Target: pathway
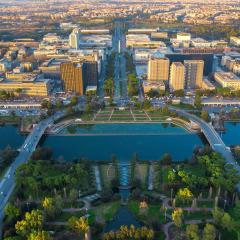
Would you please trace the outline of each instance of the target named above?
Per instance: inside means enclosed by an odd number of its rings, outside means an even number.
[[[149,120],[152,121],[152,120],[147,112],[144,110],[145,113]]]
[[[154,175],[154,171],[152,163],[151,163],[149,167],[148,176],[148,190],[151,191],[153,190],[153,183]]]
[[[99,167],[100,166],[96,165],[92,168],[94,168],[95,179],[96,183],[96,187],[98,191],[102,191],[102,188],[100,174]]]

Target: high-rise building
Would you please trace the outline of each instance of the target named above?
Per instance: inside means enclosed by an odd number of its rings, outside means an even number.
[[[97,86],[98,80],[98,65],[96,61],[85,61],[83,64],[83,73],[84,83],[88,86]]]
[[[169,77],[169,59],[167,58],[157,58],[153,57],[149,59],[148,64],[148,80],[151,81],[168,81]]]
[[[185,82],[186,88],[191,89],[197,88],[201,88],[202,87],[203,75],[204,65],[204,61],[200,60],[186,60],[184,61],[185,73]]]
[[[82,63],[70,62],[66,62],[68,63],[62,63],[60,67],[61,77],[61,78],[63,81],[63,83],[65,91],[70,91],[74,92],[79,95],[83,95],[84,93],[85,85],[84,87],[83,74],[83,68]]]
[[[185,70],[184,65],[180,62],[173,62],[171,66],[170,73],[170,80],[169,85],[171,89],[175,91],[175,90],[179,90],[184,89],[185,79]]]
[[[80,33],[78,29],[74,29],[70,35],[69,36],[69,44],[70,48],[77,49],[79,49],[79,47]]]
[[[61,78],[63,81],[65,91],[70,91],[74,92],[79,95],[83,95],[84,94],[87,87],[97,87],[98,79],[98,65],[96,61],[71,61],[73,62],[62,63],[60,67]]]

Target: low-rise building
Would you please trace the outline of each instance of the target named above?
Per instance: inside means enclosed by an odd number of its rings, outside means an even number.
[[[166,89],[164,81],[160,81],[154,82],[144,81],[143,84],[143,89],[145,94],[152,90],[165,91],[165,87]]]
[[[233,90],[239,90],[240,88],[240,78],[233,73],[231,72],[215,72],[214,77],[215,81],[219,83],[222,87],[229,88]]]
[[[235,46],[240,46],[240,37],[237,37],[233,36],[231,37],[230,38],[230,43]]]
[[[30,96],[33,96],[46,97],[50,94],[52,87],[51,81],[48,79],[43,79],[35,77],[31,78],[25,79],[22,80],[7,79],[1,79],[0,82],[0,90],[4,90],[8,92],[15,92]]]
[[[212,90],[210,91],[215,90],[215,86],[206,78],[203,78],[202,85],[202,89],[207,90]]]

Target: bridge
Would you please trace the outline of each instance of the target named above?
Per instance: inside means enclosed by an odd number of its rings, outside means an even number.
[[[171,110],[174,111],[180,115],[198,124],[201,129],[202,132],[205,136],[213,150],[219,153],[225,158],[226,162],[232,165],[238,172],[240,175],[240,167],[236,162],[229,147],[226,146],[219,135],[215,130],[212,125],[209,124],[195,115],[193,115],[183,110],[170,107]],[[238,189],[240,192],[240,182],[238,185]]]
[[[58,112],[52,116],[44,120],[43,120],[36,125],[33,130],[28,136],[19,150],[19,153],[15,160],[11,165],[8,170],[3,177],[0,183],[0,193],[1,191],[0,200],[0,226],[2,226],[2,222],[4,214],[4,209],[15,186],[15,173],[17,168],[22,164],[27,162],[36,148],[42,136],[48,127],[50,125],[54,123],[54,121],[64,116],[65,115],[65,111],[60,111],[62,112]]]
[[[224,107],[228,106],[235,107],[239,107],[240,105],[240,101],[238,100],[225,100],[227,99],[221,100],[217,100],[218,99],[214,100],[203,100],[202,103],[203,106],[211,106],[216,107],[214,106],[218,107],[216,106]]]

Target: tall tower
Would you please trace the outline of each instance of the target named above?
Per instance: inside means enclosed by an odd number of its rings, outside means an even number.
[[[69,44],[70,48],[76,49],[80,49],[79,48],[80,34],[79,29],[74,29],[70,35],[69,36]]]
[[[185,76],[186,88],[191,89],[197,88],[201,88],[202,87],[203,75],[204,65],[204,61],[202,60],[186,60],[184,61],[185,71]]]
[[[153,57],[149,59],[148,64],[148,80],[151,81],[168,81],[169,77],[169,66],[170,62],[168,58],[153,58]]]
[[[180,62],[173,62],[171,66],[170,75],[170,80],[169,85],[171,89],[175,91],[176,90],[180,90],[184,89],[185,79],[185,72],[184,65]]]
[[[63,80],[64,86],[65,91],[70,91],[74,92],[79,95],[83,95],[84,93],[85,86],[83,79],[83,72],[82,63],[68,62],[66,63],[62,63],[60,66],[61,79]]]

